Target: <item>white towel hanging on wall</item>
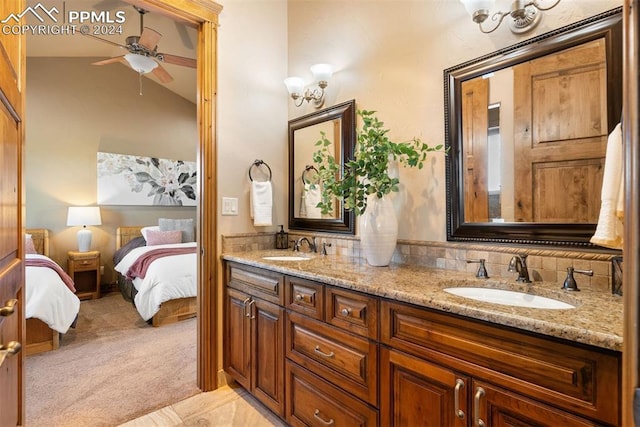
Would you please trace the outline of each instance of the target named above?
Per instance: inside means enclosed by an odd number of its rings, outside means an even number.
[[[621,249],[623,244],[623,226],[624,212],[623,212],[624,200],[623,150],[621,126],[619,123],[614,129],[609,136],[607,144],[604,172],[601,196],[601,207],[598,221],[595,233],[591,239],[591,243],[610,248]]]
[[[272,188],[270,180],[261,182],[255,181],[251,181],[250,202],[251,212],[251,216],[254,221],[254,226],[272,226]]]

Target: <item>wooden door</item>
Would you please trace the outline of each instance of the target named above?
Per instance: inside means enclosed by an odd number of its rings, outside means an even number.
[[[514,116],[515,221],[556,223],[597,223],[600,207],[600,191],[602,183],[606,145],[608,135],[605,42],[603,38],[514,67],[514,102],[516,107]]]
[[[247,305],[251,300],[250,296],[243,292],[233,289],[227,288],[225,331],[224,337],[225,341],[224,365],[226,372],[230,375],[240,384],[248,390],[251,388],[251,324],[248,315],[249,313]]]
[[[479,420],[485,421],[483,425],[494,427],[577,427],[596,426],[600,424],[567,413],[563,411],[523,397],[509,391],[501,389],[480,381],[473,381],[473,409],[471,415],[471,425],[477,425]]]
[[[276,305],[259,299],[253,299],[250,305],[250,317],[252,324],[252,391],[257,398],[278,415],[284,416],[284,378],[284,309]]]
[[[488,162],[487,153],[489,120],[488,116],[489,96],[489,79],[476,78],[462,83],[462,124],[464,167],[464,222],[487,222],[489,218],[488,173]]]
[[[468,425],[468,394],[469,382],[468,378],[458,375],[453,371],[392,349],[381,347],[381,425],[397,427],[402,426],[411,427],[415,426],[436,427],[446,426],[459,427]]]
[[[0,34],[0,112],[0,311],[0,359],[2,363],[0,367],[0,424],[4,426],[24,425],[24,352],[20,351],[20,345],[25,342],[24,297],[24,273],[23,190],[22,165],[24,118],[25,37],[21,35],[12,35]],[[21,12],[24,7],[24,1],[0,2],[0,15],[3,19],[13,13]]]

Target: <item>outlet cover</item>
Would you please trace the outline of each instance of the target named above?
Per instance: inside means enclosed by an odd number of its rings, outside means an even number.
[[[224,197],[222,199],[222,215],[238,215],[238,198]]]

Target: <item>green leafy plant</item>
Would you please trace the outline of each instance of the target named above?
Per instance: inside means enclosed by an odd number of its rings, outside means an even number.
[[[317,205],[324,215],[333,211],[335,199],[343,201],[345,209],[354,211],[357,216],[363,214],[367,207],[367,197],[373,193],[380,198],[390,193],[399,191],[399,178],[389,176],[388,167],[389,161],[397,161],[401,166],[423,168],[428,152],[443,151],[443,144],[432,147],[415,137],[409,141],[397,143],[390,140],[388,136],[389,129],[384,129],[384,123],[375,116],[376,111],[358,110],[357,114],[362,118],[363,126],[358,132],[353,159],[345,162],[343,170],[332,154],[331,147],[333,143],[321,131],[321,138],[315,145],[320,148],[313,154],[313,160],[318,171],[321,184],[321,202]]]

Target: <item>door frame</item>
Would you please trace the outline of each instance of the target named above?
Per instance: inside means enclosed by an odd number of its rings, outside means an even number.
[[[198,194],[199,198],[197,211],[198,235],[198,282],[197,301],[198,305],[197,328],[197,385],[203,391],[210,391],[217,388],[217,378],[219,335],[216,327],[218,316],[217,261],[218,257],[217,238],[217,189],[216,172],[217,156],[215,126],[217,81],[216,77],[217,65],[217,36],[218,16],[222,9],[221,5],[209,0],[124,0],[125,2],[164,16],[176,21],[198,28],[197,63],[197,122],[199,138],[197,154],[198,181]]]

